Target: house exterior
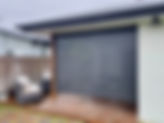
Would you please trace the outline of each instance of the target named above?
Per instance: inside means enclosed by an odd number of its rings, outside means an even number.
[[[164,40],[164,3],[159,5],[154,5],[109,12],[87,16],[71,18],[57,21],[50,21],[41,23],[27,24],[20,27],[24,30],[39,33],[49,34],[51,36],[55,56],[54,63],[56,65],[55,74],[56,87],[57,92],[78,93],[93,96],[104,98],[111,100],[125,102],[129,104],[135,104],[138,111],[138,120],[144,122],[149,123],[163,123],[164,119],[163,115],[164,111],[164,99],[161,97],[164,92]]]
[[[48,56],[49,50],[49,40],[47,39],[43,39],[37,36],[28,35],[21,32],[17,31],[16,30],[12,31],[8,29],[1,28],[0,31],[0,57],[3,57],[8,55],[12,55],[16,57],[37,57]]]

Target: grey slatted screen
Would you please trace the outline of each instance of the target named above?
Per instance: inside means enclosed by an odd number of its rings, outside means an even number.
[[[92,33],[77,34],[64,36],[60,35],[57,39],[57,85],[58,91],[63,92],[69,92],[86,94],[92,96],[104,98],[117,101],[122,101],[131,103],[135,101],[135,28],[126,28],[128,29],[123,29],[111,31],[104,31]]]

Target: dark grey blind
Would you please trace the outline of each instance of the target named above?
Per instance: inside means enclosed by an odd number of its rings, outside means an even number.
[[[92,33],[79,34],[63,36],[59,36],[57,39],[57,75],[58,91],[63,92],[69,92],[86,94],[92,96],[110,99],[112,100],[128,102],[134,102],[135,98],[135,28],[129,29],[124,29],[112,31],[107,31]]]

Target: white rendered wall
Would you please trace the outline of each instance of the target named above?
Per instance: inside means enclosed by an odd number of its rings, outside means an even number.
[[[162,25],[155,26],[149,25],[143,25],[139,26],[138,35],[138,85],[138,103],[139,119],[142,121],[147,121],[144,123],[164,123],[164,25],[160,24]]]

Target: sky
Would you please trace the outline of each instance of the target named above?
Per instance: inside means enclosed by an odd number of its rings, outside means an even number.
[[[67,17],[81,15],[89,14],[90,13],[94,13],[107,10],[110,11],[117,9],[129,7],[146,5],[149,4],[153,4],[163,2],[164,4],[164,0],[0,0],[0,26],[13,27],[16,25],[24,23],[28,23],[53,19],[65,18]]]

